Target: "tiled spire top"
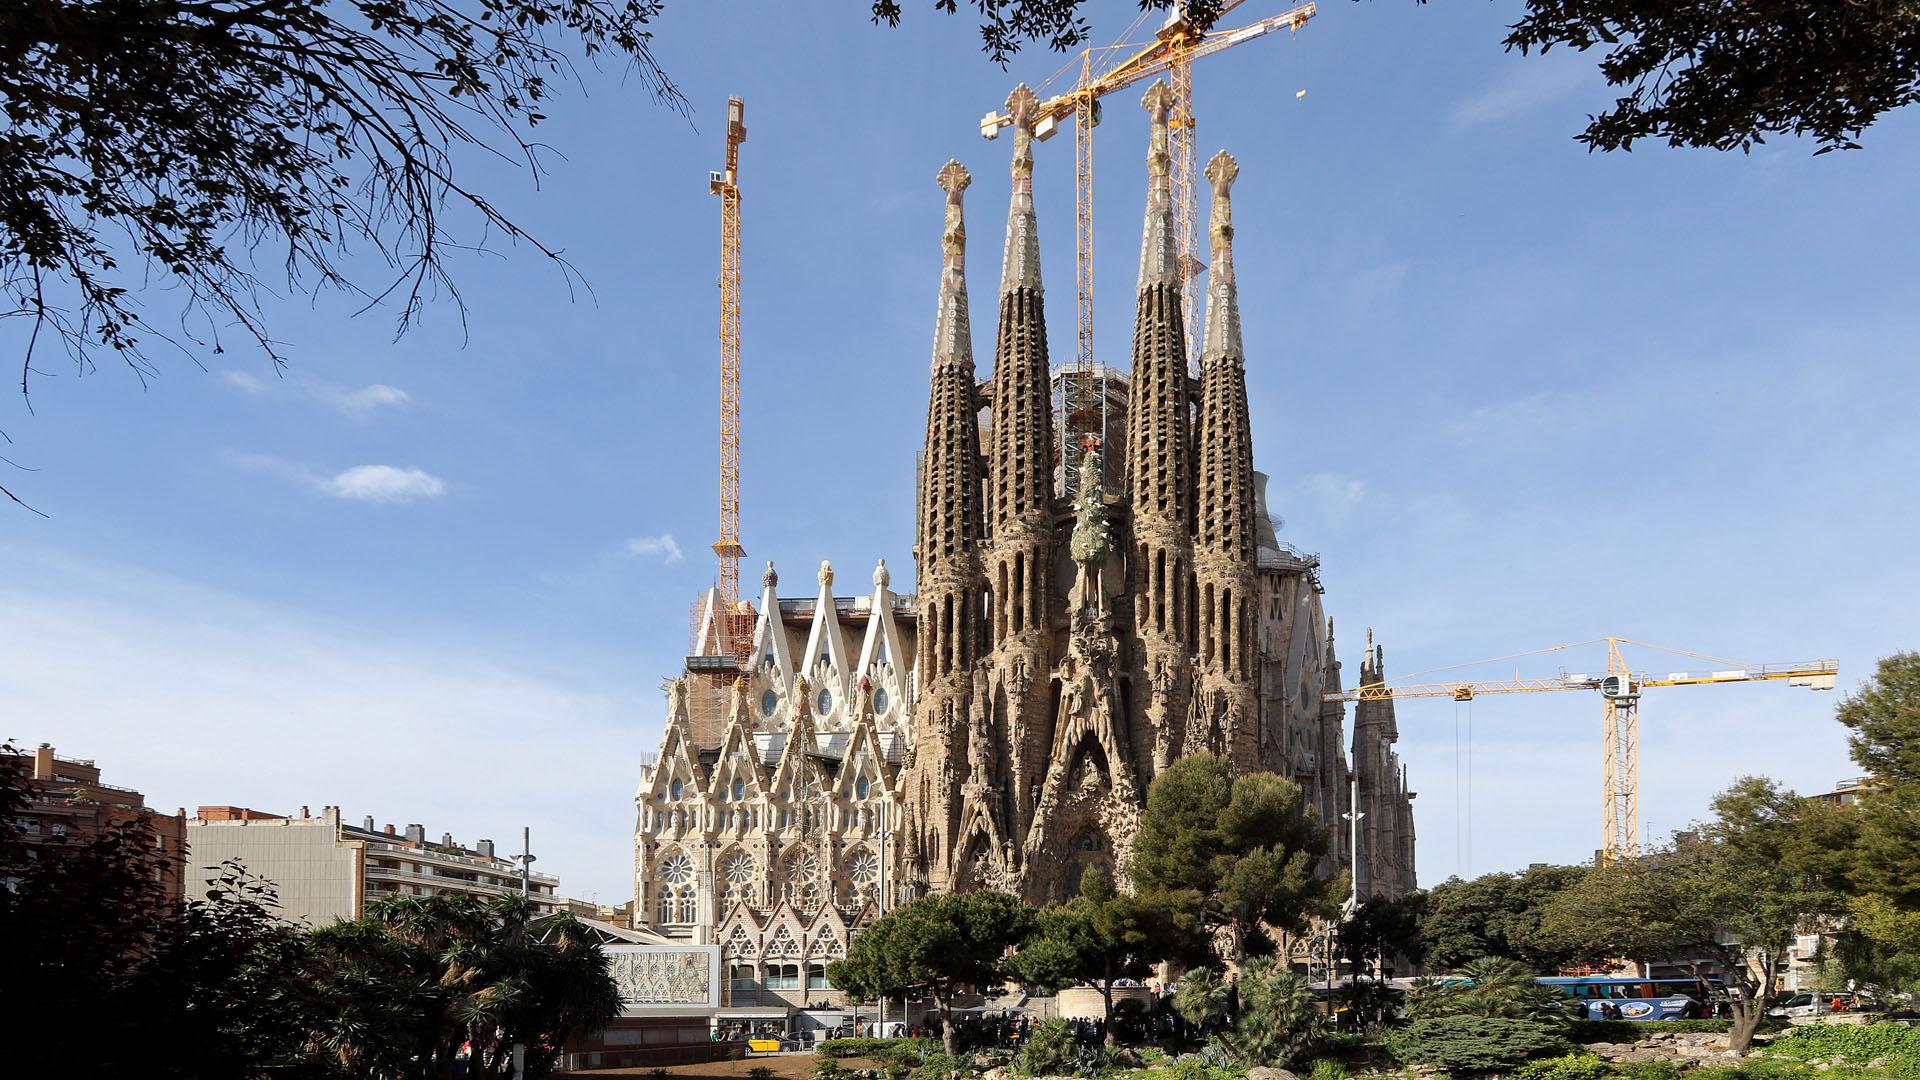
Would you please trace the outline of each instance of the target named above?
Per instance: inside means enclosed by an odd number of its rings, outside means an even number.
[[[944,364],[961,364],[970,371],[972,366],[971,336],[965,275],[965,251],[966,235],[962,201],[964,192],[971,182],[970,173],[958,161],[951,160],[938,172],[937,181],[946,193],[945,225],[942,240],[944,257],[936,323],[933,365],[936,370]]]
[[[1209,274],[1207,319],[1203,350],[1203,362],[1225,358],[1244,359],[1232,249],[1234,230],[1231,219],[1231,187],[1239,171],[1237,161],[1223,149],[1210,160],[1204,174],[1212,189],[1210,228],[1212,265]]]
[[[1038,102],[1032,90],[1022,83],[1008,97],[1006,106],[1014,132],[1014,151],[1011,165],[1012,187],[1001,283],[1002,294],[1020,288],[1041,289],[1041,276],[1036,223],[1032,191],[1033,154],[1032,149],[1034,119]]]
[[[1150,149],[1148,154],[1149,180],[1146,217],[1143,233],[1139,285],[1142,289],[1154,284],[1179,284],[1179,267],[1175,252],[1172,215],[1169,141],[1169,114],[1172,94],[1164,81],[1155,81],[1141,100],[1151,119]]]

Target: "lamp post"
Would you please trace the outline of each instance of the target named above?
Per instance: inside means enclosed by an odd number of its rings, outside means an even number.
[[[1350,823],[1350,896],[1345,914],[1349,920],[1356,916],[1360,902],[1358,863],[1360,840],[1359,822],[1366,816],[1359,808],[1357,775],[1350,781],[1350,810],[1341,816]],[[1335,974],[1334,967],[1337,959],[1332,948],[1332,929],[1329,933],[1329,979]],[[1356,969],[1354,977],[1357,984],[1359,974]]]

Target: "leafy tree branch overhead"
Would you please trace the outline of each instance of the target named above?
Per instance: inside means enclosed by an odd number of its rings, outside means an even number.
[[[558,251],[529,236],[460,175],[456,152],[475,149],[516,160],[537,177],[543,166],[532,131],[575,55],[619,57],[657,99],[677,109],[685,102],[652,55],[650,25],[663,6],[654,0],[17,0],[0,9],[0,282],[5,314],[31,324],[19,377],[24,394],[50,345],[86,369],[99,349],[119,356],[145,378],[152,341],[219,352],[234,333],[280,360],[259,301],[268,290],[342,289],[371,303],[397,296],[403,330],[431,295],[460,296],[443,260],[450,247],[485,243],[490,235],[526,242],[564,267]],[[370,248],[392,271],[380,280],[354,281],[343,266],[349,243]],[[149,298],[181,307],[163,319],[151,310]]]
[[[1806,137],[1819,144],[1818,153],[1859,147],[1859,137],[1883,114],[1920,98],[1920,3],[1915,0],[1772,0],[1526,0],[1524,14],[1508,28],[1508,49],[1544,53],[1557,46],[1604,50],[1598,65],[1610,84],[1623,91],[1611,108],[1592,116],[1576,139],[1597,150],[1629,150],[1640,139],[1664,140],[1672,146],[1746,151],[1775,135]],[[1066,51],[1089,43],[1088,0],[976,0],[984,51],[1002,65],[1026,43]],[[1224,6],[1221,0],[1192,0],[1185,7],[1197,27],[1211,27]],[[895,25],[903,14],[899,0],[874,0],[874,20]],[[1141,9],[1169,9],[1173,0],[1138,0]],[[956,12],[957,0],[934,0],[934,8]]]

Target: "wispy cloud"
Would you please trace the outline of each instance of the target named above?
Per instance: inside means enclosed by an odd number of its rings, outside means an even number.
[[[380,464],[353,466],[328,477],[303,465],[270,455],[230,452],[227,459],[237,468],[279,478],[336,498],[372,502],[403,503],[440,496],[447,491],[446,481],[419,468]]]
[[[1548,424],[1554,413],[1548,394],[1540,393],[1516,399],[1479,406],[1455,417],[1448,422],[1447,430],[1450,435],[1466,441],[1478,441],[1484,438],[1520,434],[1536,431]]]
[[[353,419],[364,420],[383,410],[403,408],[412,404],[413,398],[406,390],[383,383],[376,383],[358,387],[344,387],[304,375],[269,381],[243,370],[227,370],[219,372],[219,378],[230,387],[250,396],[263,399],[277,396],[302,399],[327,407]]]
[[[684,557],[682,550],[671,533],[654,536],[647,536],[629,539],[624,546],[628,554],[639,557],[658,557],[663,564],[670,564],[682,561]]]
[[[1374,496],[1365,482],[1357,478],[1334,472],[1322,472],[1310,475],[1301,482],[1300,486],[1308,496],[1341,510],[1355,509]]]
[[[1596,77],[1587,61],[1571,55],[1564,57],[1556,54],[1552,56],[1529,56],[1514,63],[1476,92],[1456,102],[1447,112],[1448,124],[1459,128],[1472,127],[1501,121],[1553,103]]]
[[[157,808],[233,803],[285,814],[301,805],[339,804],[349,820],[426,821],[433,836],[448,829],[460,840],[507,836],[531,825],[541,871],[558,873],[567,896],[629,897],[631,882],[622,870],[631,840],[631,792],[637,766],[631,754],[577,754],[578,746],[610,746],[634,735],[635,715],[658,716],[657,698],[643,683],[626,687],[514,633],[489,642],[421,620],[422,604],[408,603],[409,613],[339,622],[280,603],[259,602],[166,576],[0,543],[9,565],[31,565],[31,574],[0,575],[0,735],[30,746],[49,739],[65,755],[100,759],[109,782],[139,788]],[[570,781],[562,788],[523,782],[526,776],[566,774]]]
[[[320,491],[336,497],[363,501],[404,503],[445,494],[446,485],[443,480],[418,468],[386,465],[361,465],[345,470],[319,484]]]

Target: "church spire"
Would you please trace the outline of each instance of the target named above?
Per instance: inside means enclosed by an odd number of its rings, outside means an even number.
[[[1006,107],[1013,120],[1015,144],[1011,168],[1012,184],[1000,294],[999,323],[992,383],[989,530],[994,542],[987,561],[998,608],[994,637],[1035,628],[1044,620],[1044,597],[1047,591],[1044,554],[1051,511],[1053,435],[1047,340],[1032,189],[1032,130],[1037,102],[1032,90],[1021,84],[1009,96]]]
[[[979,466],[978,411],[964,266],[965,238],[962,197],[971,180],[967,169],[956,161],[949,161],[936,177],[946,196],[943,257],[925,441],[922,460],[916,553],[923,596],[955,605],[957,611],[966,612],[978,580],[978,545],[983,533]],[[923,679],[972,662],[971,625],[963,632],[958,616],[953,626],[929,625],[920,634]]]
[[[1221,359],[1244,366],[1237,290],[1233,261],[1234,229],[1231,218],[1231,187],[1240,171],[1236,159],[1223,149],[1209,161],[1204,173],[1212,188],[1210,224],[1211,256],[1205,334],[1202,362]]]

